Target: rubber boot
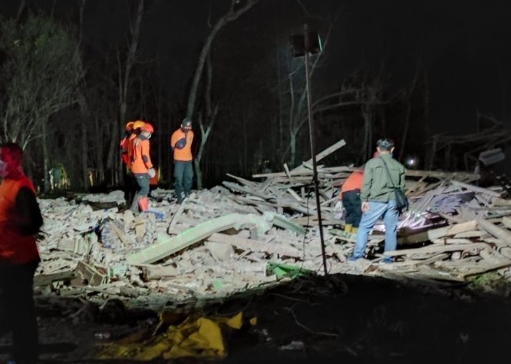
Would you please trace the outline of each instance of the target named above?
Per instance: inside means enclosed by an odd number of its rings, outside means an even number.
[[[344,228],[344,232],[349,233],[353,232],[352,231],[352,224],[345,224]]]
[[[148,201],[149,201],[147,196],[143,196],[145,197],[140,197],[138,202],[138,206],[141,212],[147,211],[148,209]]]

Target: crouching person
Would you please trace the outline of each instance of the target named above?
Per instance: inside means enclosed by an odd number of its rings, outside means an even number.
[[[35,305],[33,297],[33,278],[40,260],[36,242],[36,235],[43,223],[33,184],[25,175],[22,170],[23,152],[19,145],[12,143],[0,144],[0,177],[2,181],[0,185],[0,314],[2,321],[0,331],[12,331],[13,350],[12,355],[16,364],[31,364],[37,362],[38,352],[38,331]]]

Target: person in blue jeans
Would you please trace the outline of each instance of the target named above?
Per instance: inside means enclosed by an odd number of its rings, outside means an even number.
[[[394,186],[404,191],[405,185],[405,169],[403,165],[392,158],[392,153],[394,149],[394,144],[392,140],[386,138],[378,140],[377,145],[377,149],[379,156],[368,161],[365,167],[361,195],[361,209],[363,213],[357,233],[355,248],[353,254],[348,261],[355,261],[365,257],[365,252],[369,234],[379,218],[383,218],[385,229],[385,237],[384,256],[383,263],[389,263],[393,261],[392,257],[385,256],[385,252],[396,250],[397,242],[397,228],[398,218],[400,213],[396,206]],[[388,174],[385,166],[385,164],[388,169]]]

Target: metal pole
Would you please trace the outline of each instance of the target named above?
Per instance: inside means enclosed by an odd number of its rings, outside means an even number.
[[[319,194],[319,185],[314,143],[314,133],[312,115],[312,108],[310,84],[310,76],[309,72],[310,54],[309,30],[307,24],[304,25],[305,60],[306,82],[308,117],[309,131],[313,170],[313,180],[315,192],[319,231],[320,235],[321,247],[324,271],[325,275],[328,275],[324,239]]]

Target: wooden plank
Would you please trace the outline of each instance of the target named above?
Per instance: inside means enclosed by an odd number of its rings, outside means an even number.
[[[295,191],[290,188],[288,188],[287,191],[290,195],[294,197],[298,202],[302,202],[304,201]]]
[[[233,245],[240,249],[261,252],[265,252],[271,254],[277,254],[297,258],[302,258],[303,253],[297,249],[289,246],[272,244],[252,239],[243,238],[233,235],[224,234],[220,233],[213,233],[208,239],[208,241],[216,242],[221,243],[225,243]]]
[[[431,241],[435,244],[449,245],[450,244],[471,244],[474,242],[468,239],[445,238],[441,238],[439,239],[432,239]]]
[[[429,230],[428,233],[428,238],[431,240],[440,238],[446,236],[450,236],[454,235],[468,231],[475,230],[477,227],[477,220],[472,220],[467,222],[451,225],[437,229]]]
[[[179,275],[179,271],[175,267],[171,266],[148,266],[146,265],[141,267],[142,269],[142,277],[145,281],[154,280],[158,280],[162,278],[169,277],[174,277]]]
[[[393,267],[400,268],[415,267],[421,265],[428,265],[445,259],[449,257],[449,254],[443,253],[441,253],[430,258],[421,260],[407,260],[403,262],[397,262],[390,264],[389,263],[389,268],[391,271]]]
[[[432,245],[425,247],[413,249],[406,249],[386,252],[385,255],[391,256],[410,255],[414,254],[435,253],[449,252],[460,251],[464,251],[478,249],[483,249],[488,247],[488,244],[484,243],[475,243],[471,244],[447,245]]]
[[[316,162],[317,162],[344,146],[347,143],[342,139],[337,142],[331,146],[316,155],[315,158]],[[313,158],[310,159],[304,162],[299,166],[293,169],[292,171],[303,170],[308,165],[312,165]]]
[[[85,263],[81,261],[79,261],[77,266],[74,272],[75,272],[76,278],[72,280],[71,285],[78,286],[99,286],[107,283],[107,279],[106,275],[99,272],[96,268]]]
[[[467,273],[462,273],[459,275],[463,278],[467,278],[471,276],[485,274],[483,273],[488,273],[494,271],[509,267],[511,266],[511,261],[507,263],[493,264],[484,264],[480,263],[481,267],[479,269],[475,269]]]
[[[478,174],[462,172],[446,172],[438,171],[416,170],[406,170],[406,176],[421,177],[432,177],[442,179],[450,179],[458,177],[461,179],[467,178],[475,180],[480,179]]]
[[[506,244],[507,245],[511,247],[511,231],[501,228],[490,222],[486,220],[482,219],[477,219],[479,227],[490,234]]]
[[[451,184],[461,187],[474,192],[482,193],[495,197],[500,197],[502,193],[497,192],[484,188],[483,188],[465,183],[454,180],[453,181],[452,179]]]
[[[76,275],[74,271],[68,271],[64,272],[56,273],[52,274],[48,274],[38,275],[34,276],[34,287],[37,287],[49,285],[57,281],[69,281],[76,277]]]

